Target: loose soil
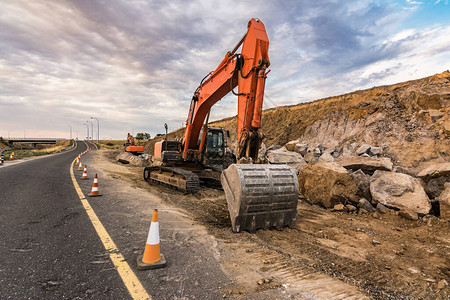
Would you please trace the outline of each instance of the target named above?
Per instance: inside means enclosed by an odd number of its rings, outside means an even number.
[[[275,298],[281,298],[286,296],[302,298],[349,298],[360,299],[366,297],[380,299],[401,299],[406,298],[429,299],[449,299],[450,289],[444,282],[450,283],[450,224],[440,219],[409,221],[393,212],[386,214],[375,213],[361,215],[330,211],[317,206],[310,205],[300,198],[298,208],[297,227],[293,229],[258,231],[254,234],[244,233],[232,234],[224,193],[220,190],[204,187],[196,194],[184,195],[167,187],[147,184],[142,178],[142,168],[126,166],[127,174],[121,174],[122,167],[114,171],[116,151],[99,151],[99,155],[103,155],[110,165],[108,172],[113,176],[128,181],[130,185],[145,189],[163,199],[165,204],[175,207],[204,227],[219,242],[220,262],[224,270],[235,281],[235,286],[229,287],[224,293],[224,297],[243,298],[257,298],[260,294]]]

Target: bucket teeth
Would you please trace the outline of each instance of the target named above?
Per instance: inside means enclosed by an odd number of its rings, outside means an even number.
[[[294,227],[297,213],[298,193],[298,183],[295,171],[287,165],[249,164],[233,164],[222,173],[221,178],[221,182],[224,189],[228,205],[233,231],[238,232],[245,230],[250,232],[254,232],[258,229],[269,229],[274,227],[280,230],[285,226]]]

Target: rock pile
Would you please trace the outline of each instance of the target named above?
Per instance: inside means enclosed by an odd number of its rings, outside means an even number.
[[[406,168],[394,165],[383,148],[366,144],[360,145],[348,144],[341,148],[328,149],[321,144],[311,146],[299,140],[289,142],[283,147],[270,147],[264,156],[269,163],[287,163],[297,170],[300,192],[308,202],[338,211],[346,211],[350,213],[364,213],[375,212],[381,214],[392,212],[411,220],[415,220],[430,213],[450,221],[450,163],[436,163],[423,170],[416,175]]]
[[[122,152],[116,156],[116,160],[121,163],[124,164],[129,164],[135,166],[143,167],[150,166],[151,164],[151,155],[147,154],[142,154],[138,156],[132,154],[128,152]]]

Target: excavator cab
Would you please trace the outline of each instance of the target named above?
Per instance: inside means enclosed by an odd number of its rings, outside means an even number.
[[[232,164],[236,162],[236,158],[234,154],[227,148],[227,139],[230,133],[222,128],[217,128],[209,127],[206,136],[206,140],[203,153],[202,160],[202,165],[212,167],[222,171]],[[199,144],[200,146],[200,139],[202,135],[200,133]]]
[[[213,128],[209,128],[206,137],[206,148],[204,153],[205,165],[216,164],[222,161],[224,157],[225,149],[225,142],[223,129]]]

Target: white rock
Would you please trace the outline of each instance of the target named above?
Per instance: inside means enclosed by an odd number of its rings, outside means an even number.
[[[327,151],[323,153],[319,158],[319,162],[332,162],[334,161],[334,157],[328,152]]]
[[[377,159],[375,158],[370,158],[359,156],[354,157],[346,157],[340,158],[336,161],[344,167],[351,170],[355,171],[359,169],[370,173],[376,170],[391,171],[393,166],[392,161],[388,158]]]
[[[363,145],[359,147],[356,151],[357,156],[358,155],[361,155],[369,152],[371,148],[371,146],[367,144],[363,144]]]
[[[342,156],[347,157],[353,156],[357,147],[356,143],[352,143],[350,144],[345,144],[343,147],[342,152]]]
[[[265,142],[261,143],[260,149],[258,151],[258,158],[260,159],[264,159],[264,157],[266,153],[267,149],[265,143],[263,143]]]
[[[287,149],[279,148],[281,149],[273,150],[268,150],[266,155],[269,162],[269,163],[274,164],[286,164],[290,166],[295,169],[298,173],[300,170],[306,163],[302,156],[298,153],[286,150]]]
[[[371,147],[369,151],[369,154],[373,156],[378,156],[383,154],[383,148],[381,147]]]
[[[430,211],[431,207],[430,201],[423,188],[420,183],[419,179],[410,176],[406,174],[382,171],[377,170],[371,178],[370,181],[370,190],[373,200],[387,206],[394,207],[399,209],[408,208],[419,214],[426,214]]]

